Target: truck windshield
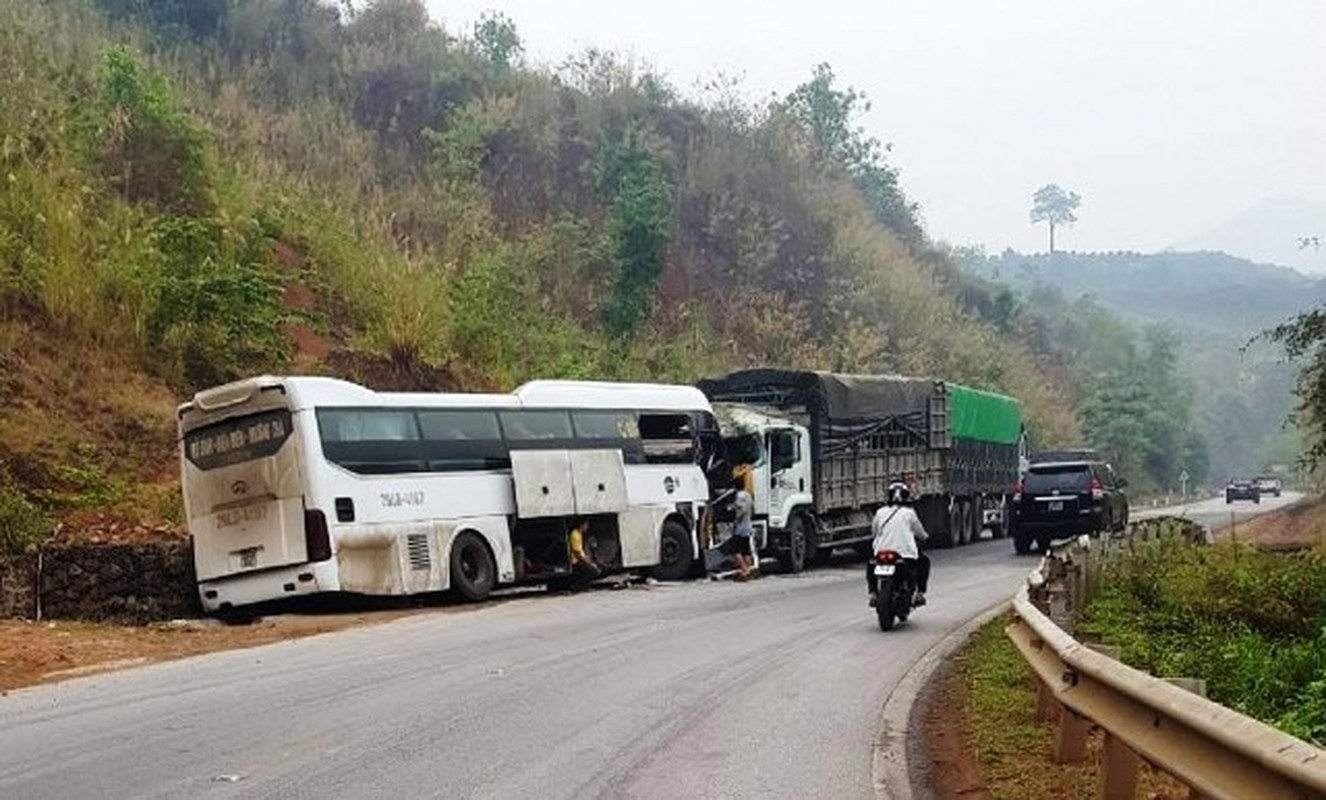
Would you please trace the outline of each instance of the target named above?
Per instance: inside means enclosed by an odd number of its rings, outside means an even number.
[[[741,463],[755,465],[763,462],[764,454],[763,437],[757,433],[745,433],[724,439],[724,444],[729,461],[733,464]]]

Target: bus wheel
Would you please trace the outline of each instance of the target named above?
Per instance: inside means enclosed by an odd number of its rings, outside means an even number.
[[[474,601],[481,601],[487,598],[493,589],[496,578],[496,568],[492,556],[484,542],[477,534],[467,531],[457,536],[451,548],[450,565],[451,587],[467,600]]]
[[[692,567],[692,556],[691,537],[685,526],[674,519],[668,519],[662,526],[660,541],[660,556],[658,565],[653,570],[654,578],[664,581],[679,581],[687,577]]]

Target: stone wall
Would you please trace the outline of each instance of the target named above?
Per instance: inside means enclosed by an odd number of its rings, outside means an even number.
[[[35,608],[35,586],[34,582],[36,560],[35,556],[24,555],[0,557],[0,618],[32,618]]]
[[[135,624],[200,615],[190,543],[186,541],[148,544],[54,544],[44,546],[38,556],[16,557],[0,561],[0,613],[10,617],[33,618],[35,611],[33,588],[39,586],[42,618],[110,621]]]

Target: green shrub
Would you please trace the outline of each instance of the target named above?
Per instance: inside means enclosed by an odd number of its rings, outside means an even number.
[[[44,513],[4,476],[0,476],[0,555],[23,553],[49,535],[51,530],[50,522]]]
[[[161,217],[151,224],[151,246],[140,269],[140,276],[156,297],[146,323],[145,340],[157,372],[175,383],[195,387],[209,386],[265,369],[287,357],[289,345],[280,328],[284,320],[280,283],[266,265],[268,241],[255,221],[247,230],[234,231],[213,220]]]
[[[1150,541],[1134,541],[1129,553],[1120,555],[1104,568],[1101,593],[1086,608],[1078,630],[1120,647],[1124,661],[1157,675],[1204,678],[1210,698],[1293,733],[1320,741],[1326,726],[1326,576],[1326,565],[1308,558],[1261,553],[1230,541],[1207,547],[1192,547],[1174,535]]]
[[[148,204],[170,213],[201,216],[212,211],[211,162],[206,134],[179,106],[164,76],[142,64],[132,47],[120,44],[107,50],[99,77],[99,97],[94,110],[84,115],[83,124],[93,157],[107,181],[129,201]]]

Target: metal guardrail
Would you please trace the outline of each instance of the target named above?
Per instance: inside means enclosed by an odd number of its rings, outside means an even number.
[[[1083,538],[1052,547],[1013,601],[1014,620],[1005,630],[1039,678],[1037,717],[1045,722],[1059,717],[1055,756],[1060,763],[1075,763],[1086,759],[1088,732],[1093,725],[1105,731],[1098,790],[1100,798],[1134,798],[1140,759],[1175,777],[1205,798],[1326,798],[1326,751],[1164,680],[1121,663],[1076,640],[1063,629],[1094,591],[1098,579],[1102,551],[1113,545],[1108,541]]]

